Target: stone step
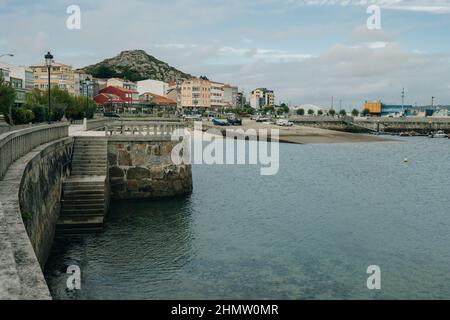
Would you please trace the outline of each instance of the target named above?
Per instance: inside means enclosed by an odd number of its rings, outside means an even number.
[[[99,199],[104,196],[105,193],[104,190],[81,190],[74,189],[70,190],[65,190],[64,193],[64,199],[75,199],[79,198],[86,199],[93,199],[91,198]]]
[[[87,183],[74,181],[72,182],[64,183],[63,185],[65,190],[77,188],[87,189],[98,190],[104,190],[105,188],[105,183],[101,184],[97,182]]]
[[[74,148],[74,152],[87,151],[106,151],[107,149],[106,147],[102,147],[86,146],[75,146]]]
[[[86,171],[84,170],[90,171],[94,170],[95,171],[102,171],[106,176],[106,168],[105,166],[92,164],[93,165],[80,165],[72,166],[72,171]]]
[[[81,205],[95,205],[100,204],[104,205],[104,197],[102,198],[87,198],[89,199],[83,198],[77,198],[73,197],[73,198],[64,199],[62,202],[63,207],[64,206]]]
[[[107,163],[107,159],[105,158],[101,158],[91,159],[87,158],[79,157],[80,158],[72,159],[72,165],[75,164],[80,163],[80,164],[101,163],[105,165],[106,167]]]
[[[101,216],[103,217],[105,213],[105,209],[103,208],[98,209],[100,208],[94,209],[96,208],[88,209],[75,209],[63,208],[61,212],[61,217],[73,216],[77,216],[81,217],[86,216]]]
[[[87,176],[102,176],[106,175],[106,170],[72,170],[72,173],[76,175]]]
[[[95,148],[106,149],[107,147],[107,143],[75,143],[74,146],[74,148],[82,148],[86,147],[91,148]]]
[[[106,151],[104,152],[83,152],[79,151],[81,152],[74,153],[72,157],[72,159],[75,158],[75,159],[80,158],[89,158],[96,157],[100,159],[106,159]]]
[[[69,203],[65,201],[64,201],[62,205],[62,212],[72,211],[76,211],[76,210],[80,211],[87,210],[104,210],[105,205],[103,204],[105,203],[94,203],[84,204],[73,202]]]
[[[93,229],[103,229],[104,217],[100,216],[96,216],[90,217],[82,216],[80,217],[75,216],[71,217],[60,217],[56,225],[56,229],[57,233],[68,231],[75,232],[81,232],[87,229],[90,231]]]

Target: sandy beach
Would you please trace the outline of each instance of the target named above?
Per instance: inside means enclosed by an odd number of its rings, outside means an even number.
[[[252,120],[244,119],[242,126],[234,127],[227,127],[215,126],[209,121],[205,121],[202,128],[207,129],[212,128],[220,130],[236,128],[245,130],[252,129],[258,130],[259,129],[278,129],[280,132],[280,142],[299,144],[319,144],[342,143],[353,143],[376,142],[394,142],[399,140],[373,135],[348,133],[317,128],[295,125],[291,127],[281,127],[281,126],[262,123],[258,123]]]

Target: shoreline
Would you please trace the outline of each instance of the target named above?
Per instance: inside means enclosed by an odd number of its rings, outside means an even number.
[[[401,142],[401,140],[366,134],[350,133],[317,128],[297,125],[293,125],[292,127],[281,127],[276,125],[260,123],[246,119],[243,122],[242,126],[232,126],[226,127],[213,125],[209,122],[203,122],[203,130],[215,129],[220,131],[224,137],[226,133],[226,129],[240,129],[246,131],[250,129],[257,130],[264,129],[268,130],[275,129],[279,130],[279,143],[300,144],[324,144],[347,143],[362,143],[366,142],[370,143],[379,142]]]

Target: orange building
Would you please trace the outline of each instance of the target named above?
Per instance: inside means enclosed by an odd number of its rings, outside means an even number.
[[[381,115],[382,111],[382,103],[380,102],[368,102],[366,101],[363,108],[369,110],[369,113],[373,115]]]
[[[210,81],[194,78],[184,81],[181,88],[181,105],[183,109],[201,109],[205,110],[211,108],[211,85]]]

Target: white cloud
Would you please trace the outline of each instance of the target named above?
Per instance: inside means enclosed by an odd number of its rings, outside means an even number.
[[[399,10],[408,11],[429,13],[442,14],[446,14],[450,13],[450,0],[430,0],[426,1],[422,0],[288,0],[289,3],[295,3],[300,5],[313,6],[333,6],[337,5],[342,6],[362,6],[377,5],[385,9]]]

